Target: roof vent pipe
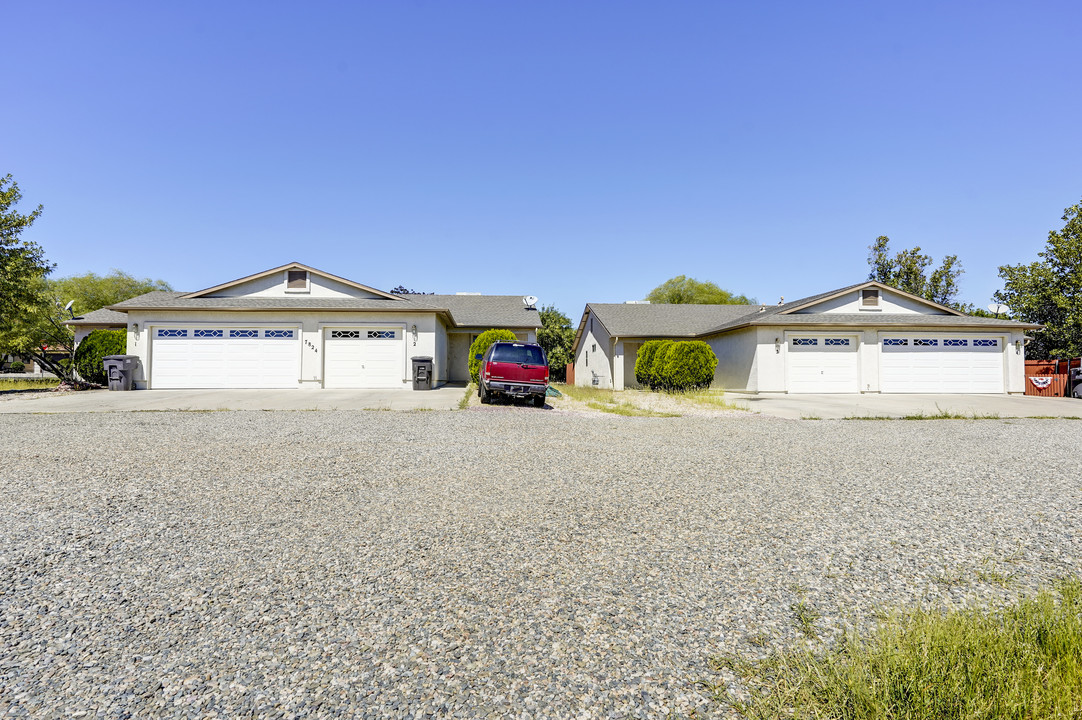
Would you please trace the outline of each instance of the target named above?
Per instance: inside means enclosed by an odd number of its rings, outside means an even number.
[[[779,299],[778,305],[780,306],[784,304],[784,296],[781,296]]]
[[[766,307],[764,306],[766,305],[761,305],[759,309],[759,311],[760,313],[765,312]]]

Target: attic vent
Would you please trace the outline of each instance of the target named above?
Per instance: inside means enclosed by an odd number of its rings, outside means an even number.
[[[304,270],[289,270],[287,273],[287,290],[308,290],[308,272]]]
[[[862,306],[867,307],[877,307],[879,304],[879,289],[864,289],[862,292]]]

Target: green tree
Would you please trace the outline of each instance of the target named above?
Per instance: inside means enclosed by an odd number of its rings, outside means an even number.
[[[73,314],[77,316],[156,290],[171,290],[171,286],[163,280],[139,279],[115,268],[106,277],[92,273],[56,279],[35,278],[27,282],[28,299],[21,307],[21,311],[0,323],[0,352],[32,357],[43,367],[64,380],[73,380],[71,359],[73,354],[74,335],[70,328],[62,324]],[[68,302],[72,302],[71,313],[63,312]]]
[[[9,173],[0,179],[0,331],[14,318],[19,317],[38,300],[37,294],[38,282],[46,277],[54,267],[45,261],[43,248],[33,242],[20,239],[20,234],[32,226],[43,212],[43,206],[39,206],[28,215],[21,214],[13,208],[23,198],[17,184]]]
[[[1004,281],[1004,289],[994,294],[995,301],[1009,305],[1013,319],[1045,325],[1043,330],[1033,332],[1033,340],[1027,348],[1027,355],[1039,359],[1070,357],[1082,355],[1082,203],[1066,208],[1062,217],[1066,224],[1061,230],[1049,232],[1045,249],[1037,255],[1042,259],[1027,265],[1008,265],[999,267],[999,275]]]
[[[137,278],[114,267],[108,275],[101,276],[92,272],[48,281],[49,287],[53,295],[65,305],[69,300],[75,300],[72,310],[77,316],[118,303],[124,300],[155,291],[169,291],[173,289],[169,283],[161,279]]]
[[[878,281],[909,293],[923,297],[939,304],[951,307],[958,290],[958,279],[964,271],[961,263],[956,255],[946,255],[939,267],[928,273],[933,264],[933,257],[921,253],[920,246],[900,251],[891,257],[888,236],[879,236],[869,248],[868,262],[871,269],[868,279]]]
[[[645,298],[653,304],[756,304],[755,300],[742,295],[735,295],[712,282],[698,280],[681,275],[666,281],[652,290]]]
[[[574,341],[575,331],[569,318],[551,305],[542,307],[539,313],[542,324],[542,328],[537,331],[537,342],[545,351],[548,360],[550,379],[560,382],[566,381],[566,365],[572,361],[572,348]]]

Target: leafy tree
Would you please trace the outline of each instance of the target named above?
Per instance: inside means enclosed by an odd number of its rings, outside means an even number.
[[[868,263],[871,268],[868,280],[875,280],[942,305],[953,307],[953,300],[958,291],[957,280],[964,271],[956,255],[945,256],[940,267],[927,274],[933,263],[932,257],[921,253],[920,246],[900,251],[891,257],[888,236],[879,236],[869,249]]]
[[[542,307],[539,313],[543,327],[537,331],[537,342],[545,351],[548,361],[550,376],[552,380],[562,382],[566,381],[566,365],[572,361],[572,348],[574,341],[575,331],[569,318],[551,305]]]
[[[61,378],[69,380],[73,378],[71,360],[73,353],[74,335],[70,328],[62,324],[73,314],[77,316],[156,290],[172,290],[171,286],[163,280],[139,279],[116,268],[103,277],[93,273],[50,280],[39,278],[26,284],[31,296],[18,314],[0,323],[0,351],[17,355],[33,357],[44,367]],[[71,312],[66,314],[63,309],[69,301],[73,301]]]
[[[1082,203],[1066,208],[1062,217],[1066,224],[1061,230],[1049,232],[1045,250],[1037,254],[1042,259],[1027,265],[1001,266],[998,273],[1005,283],[1004,290],[994,293],[995,300],[1009,305],[1013,318],[1044,325],[1044,330],[1033,332],[1033,340],[1027,349],[1027,354],[1038,359],[1069,357],[1082,355]]]
[[[17,183],[13,179],[11,174],[0,178],[0,332],[12,318],[18,317],[37,300],[36,291],[38,281],[46,277],[54,267],[45,261],[43,249],[34,242],[19,239],[20,234],[31,226],[42,214],[43,206],[39,206],[28,215],[21,214],[13,208],[22,197]]]
[[[407,289],[404,285],[400,285],[390,290],[390,294],[402,295],[409,294],[423,295],[430,294],[435,294],[433,293],[429,293],[419,292],[412,289]]]
[[[712,282],[698,280],[681,275],[666,281],[652,290],[645,299],[654,304],[756,304],[755,300],[742,295],[735,295]]]
[[[173,289],[169,283],[161,279],[137,278],[114,267],[108,275],[100,276],[93,272],[49,281],[50,290],[54,296],[65,304],[70,300],[75,300],[72,310],[76,316],[112,305],[143,294],[155,291],[169,291]]]

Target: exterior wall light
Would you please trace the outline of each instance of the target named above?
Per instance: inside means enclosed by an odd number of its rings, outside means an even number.
[[[411,331],[413,346],[416,346],[418,338],[418,329],[416,324],[412,324]]]
[[[780,354],[781,344],[780,338],[775,338],[775,342],[774,340],[776,354]]]

